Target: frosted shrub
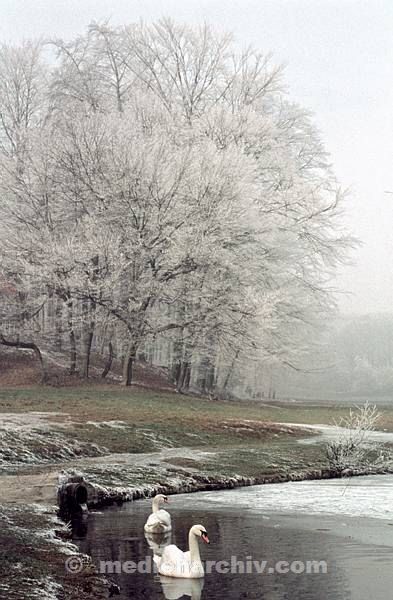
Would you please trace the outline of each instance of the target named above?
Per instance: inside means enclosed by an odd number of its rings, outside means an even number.
[[[340,428],[340,432],[337,438],[328,442],[325,448],[326,456],[331,468],[341,471],[348,469],[372,467],[388,467],[393,461],[393,457],[390,451],[384,447],[382,449],[380,443],[370,439],[370,435],[375,429],[376,424],[381,416],[375,405],[371,405],[366,402],[363,406],[350,409],[348,416],[342,418],[335,422],[335,425]]]

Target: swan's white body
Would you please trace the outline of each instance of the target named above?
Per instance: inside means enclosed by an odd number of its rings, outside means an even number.
[[[167,600],[177,600],[185,596],[190,596],[192,600],[200,600],[204,582],[203,578],[180,579],[178,578],[160,576],[160,579],[164,595]]]
[[[160,504],[168,501],[166,496],[160,494],[155,496],[152,503],[152,512],[148,518],[145,524],[144,528],[145,532],[150,533],[163,533],[171,531],[171,517],[169,513],[163,509],[158,508]]]
[[[167,577],[185,578],[189,579],[194,578],[200,578],[204,576],[204,569],[201,561],[199,549],[198,538],[201,538],[205,543],[209,543],[205,528],[201,525],[195,525],[190,529],[189,536],[189,551],[184,552],[174,545],[165,546],[162,556],[154,556],[154,561],[158,568],[159,573]]]

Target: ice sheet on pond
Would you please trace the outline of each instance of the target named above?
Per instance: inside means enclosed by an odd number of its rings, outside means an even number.
[[[192,500],[188,497],[188,503],[201,508],[208,502],[211,507],[257,512],[266,516],[272,513],[282,513],[286,514],[299,513],[310,515],[315,514],[325,514],[370,517],[382,519],[393,519],[393,475],[384,476],[356,477],[322,481],[307,481],[257,486],[226,491],[203,492],[192,495]],[[175,506],[182,504],[184,496],[174,497],[171,501]]]

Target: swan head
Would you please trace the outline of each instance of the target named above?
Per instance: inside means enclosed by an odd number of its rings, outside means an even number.
[[[205,527],[202,525],[194,525],[189,532],[196,536],[201,538],[204,543],[209,544],[210,542]]]
[[[168,503],[169,501],[167,496],[163,494],[158,494],[154,497],[153,501],[155,504],[159,504]]]

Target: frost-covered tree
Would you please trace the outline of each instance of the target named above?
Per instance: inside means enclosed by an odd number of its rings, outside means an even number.
[[[281,86],[281,70],[271,65],[271,60],[249,49],[237,54],[228,35],[218,35],[210,27],[192,28],[164,20],[152,25],[139,24],[118,28],[93,23],[86,34],[69,41],[55,40],[57,63],[46,69],[47,94],[35,83],[34,106],[38,103],[37,119],[29,119],[19,160],[3,148],[0,186],[3,195],[1,244],[7,276],[27,289],[34,280],[33,301],[39,303],[43,297],[54,309],[58,338],[67,333],[71,371],[75,370],[79,343],[83,374],[88,377],[90,353],[96,339],[116,341],[116,353],[124,359],[124,383],[131,383],[133,360],[158,344],[166,343],[165,363],[174,374],[179,390],[191,384],[204,391],[235,386],[235,379],[247,380],[254,365],[272,362],[295,366],[304,351],[303,339],[332,306],[329,280],[351,242],[340,229],[341,194],[310,116],[289,101]],[[13,76],[13,68],[2,76],[4,81]],[[33,79],[41,82],[41,65]],[[7,139],[7,125],[3,125],[3,138]]]

